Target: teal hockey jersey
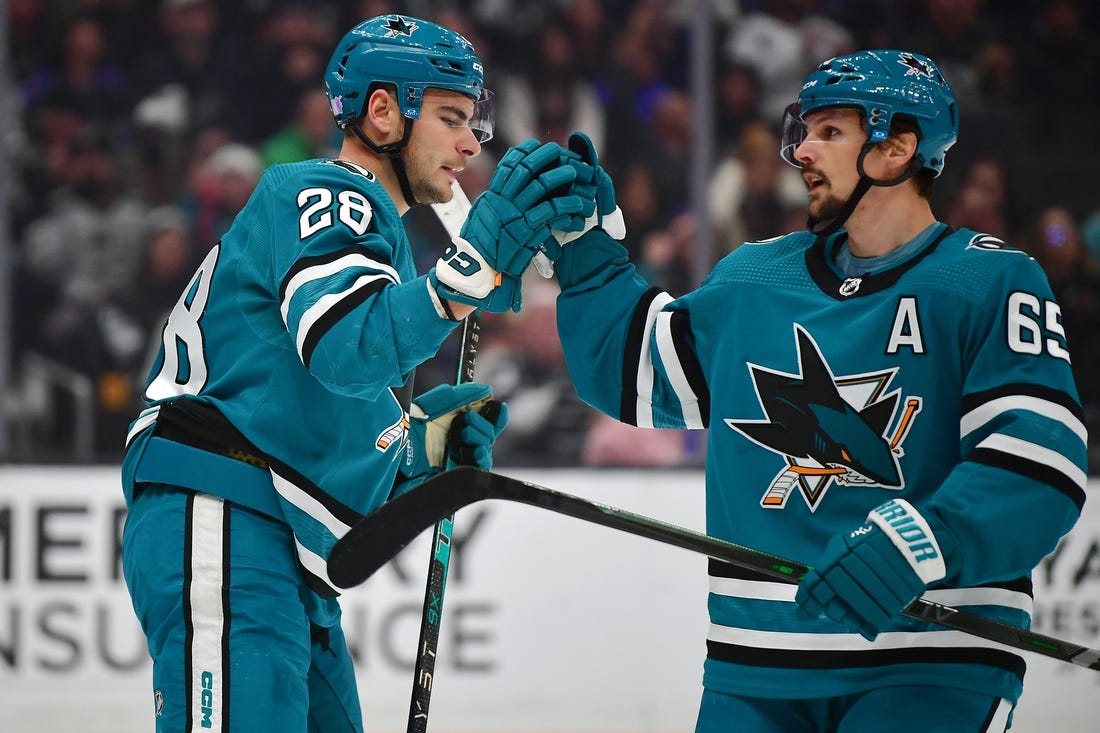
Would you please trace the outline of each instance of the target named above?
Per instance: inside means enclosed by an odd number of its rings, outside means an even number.
[[[643,282],[620,248],[603,267],[564,278],[557,321],[572,378],[582,399],[624,423],[661,428],[707,429],[706,526],[711,535],[812,565],[832,536],[858,527],[872,508],[898,496],[942,520],[959,542],[944,582],[926,591],[925,598],[1025,627],[1032,604],[1030,572],[1075,523],[1085,498],[1087,439],[1057,302],[1035,260],[990,236],[940,225],[938,234],[906,260],[875,274],[843,278],[831,264],[846,235],[843,231],[824,241],[805,231],[742,246],[721,260],[700,288],[678,299]],[[795,588],[712,560],[704,686],[731,694],[779,698],[818,698],[892,684],[946,684],[1015,700],[1021,694],[1025,660],[988,641],[903,617],[872,643],[825,618],[810,623],[795,617]],[[612,254],[617,246],[605,237],[595,245]],[[567,273],[572,255],[567,248],[558,272]]]
[[[188,487],[231,500],[285,522],[294,530],[298,556],[311,588],[324,599],[337,596],[324,567],[330,548],[350,526],[389,497],[406,443],[408,396],[403,389],[418,365],[433,356],[456,324],[437,315],[425,276],[417,276],[409,241],[392,200],[368,170],[348,162],[321,159],[270,167],[224,237],[211,249],[167,319],[161,346],[142,395],[149,406],[130,426],[122,471],[128,500],[139,482],[157,482]]]

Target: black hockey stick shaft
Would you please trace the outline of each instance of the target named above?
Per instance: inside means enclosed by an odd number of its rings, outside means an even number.
[[[449,566],[454,517],[453,512],[446,516],[435,518],[431,556],[429,562],[418,642],[407,729],[408,733],[425,733],[436,662],[444,596]],[[463,322],[456,378],[456,384],[473,382],[480,328],[480,311],[474,310]],[[471,205],[465,193],[456,182],[452,185],[453,197],[449,204],[433,205],[436,215],[451,238],[458,235]]]
[[[486,499],[502,499],[527,504],[693,551],[788,583],[797,583],[811,568],[807,565],[640,515],[509,477],[469,467],[460,467],[435,477],[378,508],[350,530],[335,546],[329,558],[329,576],[339,587],[350,587],[365,581],[441,516],[451,516],[462,507]],[[1100,651],[1050,637],[919,598],[903,610],[904,615],[963,632],[1019,650],[1027,651],[1100,671]]]
[[[425,733],[436,662],[444,597],[449,567],[454,518],[454,513],[450,512],[447,516],[432,518],[435,522],[431,554],[426,583],[407,729],[408,733]],[[462,329],[461,349],[456,383],[460,384],[472,381],[479,335],[479,311],[474,311],[465,320]]]

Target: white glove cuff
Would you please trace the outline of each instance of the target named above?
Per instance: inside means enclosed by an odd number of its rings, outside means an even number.
[[[436,276],[440,282],[454,290],[475,299],[482,299],[488,296],[497,284],[497,272],[466,239],[457,236],[452,239],[453,246],[436,263]]]
[[[586,218],[581,231],[572,231],[550,230],[559,245],[563,246],[575,240],[597,226],[603,228],[605,232],[615,240],[621,240],[625,238],[626,232],[625,222],[621,209],[617,206],[614,211],[602,218],[596,213]]]
[[[456,321],[460,320],[455,315],[448,304],[440,295],[432,283],[431,278],[425,280],[429,298],[438,316],[442,319],[452,321]]]
[[[611,238],[620,241],[624,239],[626,235],[626,229],[625,222],[621,208],[617,207],[614,211],[604,217],[601,226]]]
[[[868,516],[867,521],[873,524],[883,531],[908,562],[910,566],[920,579],[927,585],[940,580],[946,576],[946,564],[938,543],[928,523],[914,507],[903,499],[893,499],[874,509]]]

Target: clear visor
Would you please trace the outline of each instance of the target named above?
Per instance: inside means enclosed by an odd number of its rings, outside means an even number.
[[[465,111],[460,109],[456,106],[450,108],[450,112],[442,119],[435,119],[433,115],[425,115],[418,106],[409,106],[403,109],[403,114],[408,118],[417,120],[422,123],[435,124],[442,124],[452,128],[469,128],[478,142],[482,144],[492,139],[494,131],[494,95],[492,91],[483,89],[479,98],[475,101],[469,117],[465,118]]]
[[[785,108],[782,126],[780,149],[780,154],[784,161],[797,168],[803,167],[795,157],[795,151],[807,137],[807,127],[802,118],[801,104],[796,102]]]
[[[484,88],[479,98],[475,101],[474,109],[468,124],[479,143],[485,143],[492,139],[494,131],[494,92]]]

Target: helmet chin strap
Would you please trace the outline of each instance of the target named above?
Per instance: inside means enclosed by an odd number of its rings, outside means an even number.
[[[358,138],[375,153],[387,156],[393,169],[406,202],[410,207],[415,206],[419,203],[415,198],[410,185],[402,156],[402,152],[406,147],[410,138],[414,120],[409,118],[405,118],[405,126],[402,138],[397,142],[381,145],[374,144],[362,130],[357,119],[350,120],[349,125]]]
[[[864,160],[866,156],[873,148],[875,144],[869,141],[863,145],[857,161],[857,168],[860,178],[856,186],[845,205],[837,215],[831,219],[821,220],[809,215],[807,221],[807,230],[820,237],[827,237],[839,230],[851,215],[862,198],[872,186],[889,187],[903,183],[917,173],[923,166],[923,159],[915,154],[905,171],[895,178],[886,180],[879,180],[871,178],[866,172],[864,166]]]

